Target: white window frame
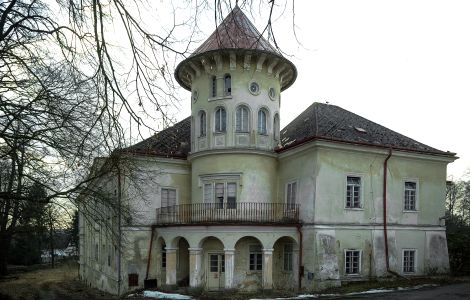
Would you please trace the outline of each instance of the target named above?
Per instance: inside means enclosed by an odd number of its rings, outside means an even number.
[[[403,212],[411,213],[415,213],[419,211],[419,180],[417,179],[409,179],[407,178],[403,180]],[[406,183],[407,183],[410,182],[415,183],[415,197],[414,201],[415,201],[414,205],[414,209],[407,209],[406,206],[406,191],[407,191],[406,187]]]
[[[294,258],[293,260],[294,254],[294,244],[292,243],[286,243],[284,244],[283,245],[283,271],[286,272],[293,272],[294,262]],[[291,251],[290,252],[286,252],[286,247],[291,247]],[[286,261],[287,263],[288,268],[286,268]]]
[[[198,116],[198,125],[199,129],[198,136],[201,137],[205,137],[207,134],[207,114],[204,110],[200,110]],[[203,115],[204,117],[204,123],[203,120]]]
[[[239,179],[226,178],[222,179],[214,179],[209,181],[205,179],[202,183],[203,203],[220,204],[216,207],[221,208],[230,209],[236,209],[239,202],[240,188],[239,190],[240,183]],[[236,191],[235,192],[235,203],[228,203],[228,184],[235,184]],[[223,184],[223,201],[224,202],[220,203],[216,201],[216,184]],[[207,202],[206,195],[206,185],[211,186],[210,202]]]
[[[217,106],[214,112],[214,132],[217,133],[226,133],[227,129],[227,110],[222,106]],[[220,110],[219,122],[217,124],[217,115]],[[225,112],[225,122],[223,122],[223,113],[221,112]]]
[[[224,96],[231,96],[232,92],[232,85],[231,74],[227,73],[224,76]]]
[[[268,119],[269,119],[268,115],[269,115],[268,111],[264,108],[260,108],[258,111],[257,118],[257,126],[258,134],[263,135],[268,135]],[[264,113],[264,121],[262,116]]]
[[[415,248],[406,248],[402,249],[402,270],[403,274],[416,274],[417,270],[417,264],[418,254],[418,250]],[[408,251],[412,251],[414,252],[413,261],[413,271],[405,271],[405,252]]]
[[[362,271],[362,250],[360,249],[344,249],[344,275],[347,276],[360,276]],[[347,253],[349,252],[357,252],[359,253],[358,272],[356,273],[348,273],[347,270],[348,270],[347,263]]]
[[[344,199],[344,208],[347,210],[363,210],[364,206],[364,196],[363,198],[364,192],[364,183],[363,185],[364,180],[363,176],[359,174],[346,174],[345,179],[344,188],[345,186]],[[349,206],[348,205],[348,178],[350,177],[356,177],[360,179],[359,192],[359,207]]]
[[[160,191],[160,208],[164,208],[163,203],[163,190],[175,190],[175,204],[173,205],[178,205],[178,189],[176,187],[172,186],[161,186]],[[169,206],[164,206],[167,207],[171,207]]]
[[[293,180],[286,182],[285,187],[285,198],[286,208],[289,209],[295,209],[296,204],[298,204],[299,194],[299,180],[295,179],[296,180]],[[295,184],[295,195],[294,202],[292,203],[289,202],[289,185]]]
[[[250,129],[250,110],[248,106],[244,104],[240,104],[242,105],[237,106],[235,114],[235,131],[238,133],[249,133]],[[241,113],[244,109],[246,112],[246,122],[244,122],[243,113]],[[240,124],[240,128],[238,128],[238,124]],[[239,121],[240,118],[240,123]]]
[[[218,97],[217,96],[217,77],[215,76],[211,76],[210,81],[210,94],[212,98]]]

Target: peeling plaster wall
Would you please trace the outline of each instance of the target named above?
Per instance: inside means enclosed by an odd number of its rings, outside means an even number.
[[[245,237],[237,242],[235,249],[235,267],[234,282],[236,287],[243,290],[248,291],[256,291],[262,287],[262,271],[257,271],[249,270],[249,245],[259,245],[262,247],[257,239],[249,237]]]
[[[450,270],[448,255],[447,241],[446,240],[445,232],[437,232],[427,231],[426,234],[426,249],[428,249],[425,254],[424,271],[428,274],[434,275],[435,274],[448,274]]]

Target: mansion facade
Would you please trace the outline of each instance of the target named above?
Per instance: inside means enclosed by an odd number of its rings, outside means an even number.
[[[235,7],[213,34],[189,57],[180,63],[175,71],[175,78],[181,86],[191,92],[191,116],[149,138],[122,151],[122,155],[133,161],[144,175],[138,192],[120,177],[107,178],[106,188],[113,189],[135,214],[129,220],[118,221],[116,212],[110,211],[103,224],[81,217],[80,222],[80,277],[90,285],[117,294],[146,286],[166,287],[185,286],[210,290],[231,289],[250,291],[264,289],[316,290],[350,281],[392,276],[421,276],[448,273],[449,265],[444,221],[446,165],[456,159],[455,154],[434,149],[335,105],[314,103],[284,128],[280,128],[281,92],[293,84],[297,75],[296,67],[262,36],[239,8]],[[105,228],[118,228],[120,244]],[[292,105],[289,99],[283,99],[283,105]]]

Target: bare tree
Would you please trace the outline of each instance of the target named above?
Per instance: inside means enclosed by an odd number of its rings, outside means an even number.
[[[33,185],[41,185],[47,193],[46,200],[60,207],[64,200],[76,199],[77,203],[87,195],[102,203],[109,203],[122,212],[122,207],[111,194],[90,183],[106,174],[116,176],[121,170],[123,159],[116,150],[126,146],[123,122],[141,136],[141,128],[152,128],[155,123],[167,125],[173,121],[170,108],[176,106],[179,101],[173,78],[174,64],[188,55],[198,41],[200,15],[213,9],[215,24],[236,4],[251,12],[255,6],[252,1],[199,1],[184,1],[179,6],[170,6],[173,21],[163,24],[146,22],[152,2],[139,1],[127,2],[120,0],[59,0],[55,2],[43,0],[5,0],[0,3],[0,165],[0,274],[5,274],[9,247],[22,212],[21,208],[27,199],[27,189]],[[273,0],[257,5],[260,12],[268,8],[269,13],[264,31],[276,46],[271,19],[277,4]],[[88,170],[97,156],[110,157],[90,174]],[[91,206],[81,205],[88,217],[99,220],[99,213]],[[179,14],[185,6],[191,13]],[[125,33],[118,37],[113,30]]]

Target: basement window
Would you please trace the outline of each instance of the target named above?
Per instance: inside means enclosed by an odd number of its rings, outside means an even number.
[[[359,275],[360,273],[361,257],[361,251],[359,250],[345,250],[345,274],[348,275]]]
[[[138,286],[138,274],[136,273],[132,273],[128,274],[128,286],[130,287],[134,286]]]
[[[403,252],[403,273],[415,273],[416,269],[416,250],[412,249],[404,249]]]

